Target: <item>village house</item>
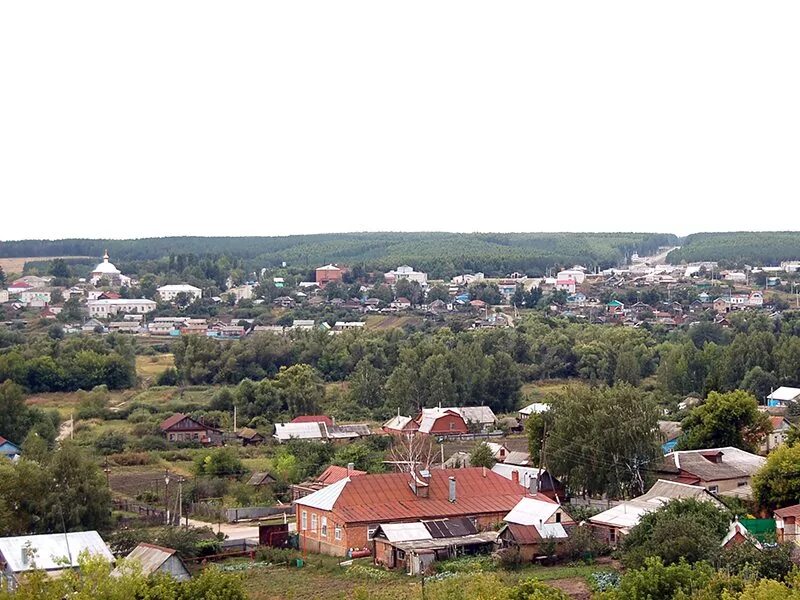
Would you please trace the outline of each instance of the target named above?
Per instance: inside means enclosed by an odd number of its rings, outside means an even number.
[[[594,516],[589,519],[595,537],[613,547],[636,526],[644,515],[661,507],[672,500],[692,498],[701,501],[711,502],[720,508],[724,508],[723,504],[703,486],[659,479],[645,494],[631,500],[622,502],[613,507]]]
[[[31,288],[19,293],[19,301],[27,306],[34,307],[43,307],[51,303],[51,300],[53,292],[61,288],[37,287],[39,288]]]
[[[167,302],[174,302],[179,294],[185,294],[188,299],[189,303],[194,302],[202,297],[202,290],[194,286],[186,284],[172,284],[159,287],[157,291],[162,301]]]
[[[800,546],[800,523],[797,522],[800,517],[800,504],[794,505],[775,510],[773,515],[776,525],[776,533],[777,541],[782,542],[792,542]]]
[[[123,299],[106,299],[88,300],[87,305],[90,317],[97,318],[106,318],[121,313],[134,313],[145,314],[154,311],[157,306],[156,302],[148,299]]]
[[[0,457],[4,457],[10,460],[14,460],[20,455],[21,451],[19,446],[11,442],[2,436],[0,436]]]
[[[411,301],[404,297],[400,297],[390,303],[389,307],[398,310],[403,310],[411,308]]]
[[[113,565],[116,560],[105,543],[96,531],[63,533],[36,535],[28,535],[0,538],[0,587],[12,592],[17,588],[20,577],[35,569],[43,571],[50,577],[57,577],[65,571],[79,568],[79,557],[84,553],[94,557],[100,557]]]
[[[458,410],[454,408],[431,408],[427,409],[422,409],[416,420],[419,424],[418,432],[422,434],[433,435],[451,435],[464,434],[469,432],[468,426],[464,418]]]
[[[231,299],[234,303],[238,304],[242,300],[249,300],[253,298],[253,286],[248,284],[229,288],[224,295]]]
[[[177,581],[186,581],[190,579],[191,575],[183,561],[174,549],[164,547],[142,542],[138,544],[134,550],[125,557],[125,566],[117,567],[111,575],[121,575],[129,564],[132,568],[138,568],[143,575],[147,576],[159,574],[165,574]]]
[[[528,418],[533,414],[538,414],[546,412],[550,410],[550,405],[546,403],[533,403],[526,406],[518,411],[519,419],[524,420]]]
[[[185,442],[196,441],[205,445],[221,445],[223,437],[221,430],[215,427],[206,424],[188,415],[181,413],[176,413],[162,422],[160,428],[168,442]]]
[[[407,416],[403,416],[399,414],[383,424],[382,429],[385,433],[394,435],[413,434],[419,429],[419,423],[411,417]]]
[[[681,423],[678,421],[665,421],[659,420],[658,424],[662,442],[662,452],[666,455],[674,450],[680,437],[682,436],[682,432]]]
[[[513,482],[518,484],[532,494],[539,494],[558,503],[566,501],[567,495],[565,486],[545,469],[541,469],[537,467],[525,466],[498,462],[492,466],[492,471]]]
[[[469,427],[477,429],[481,431],[492,431],[497,423],[497,419],[491,408],[487,406],[472,406],[470,407],[458,407],[454,408],[463,418]]]
[[[308,551],[344,557],[353,551],[368,550],[372,536],[379,525],[461,517],[469,518],[478,530],[487,530],[500,523],[505,515],[526,495],[526,490],[483,467],[464,469],[440,469],[410,473],[369,474],[356,477],[348,477],[309,495],[295,501],[300,547]]]
[[[657,476],[664,479],[703,487],[713,493],[748,498],[752,497],[752,490],[750,486],[752,475],[761,468],[766,461],[766,458],[732,447],[683,451],[674,451],[666,455],[662,461],[653,466]]]
[[[552,550],[555,554],[563,553],[564,543],[568,538],[569,530],[577,524],[558,502],[539,496],[522,498],[514,508],[503,519],[504,524],[498,532],[498,541],[503,549],[517,553],[522,561],[529,562],[542,555],[550,541],[556,543]]]
[[[773,407],[788,406],[793,403],[800,401],[800,388],[782,386],[772,392],[767,397],[767,406]]]
[[[317,268],[315,271],[315,282],[319,287],[323,287],[330,282],[342,282],[343,273],[342,269],[332,264],[330,264]]]
[[[243,446],[258,445],[264,442],[266,438],[261,433],[254,429],[246,427],[237,432],[237,438],[241,441]]]
[[[412,282],[416,282],[423,288],[427,287],[427,273],[415,271],[411,266],[403,265],[396,269],[389,271],[384,274],[384,280],[387,285],[395,285],[397,281],[404,279]]]
[[[760,449],[764,453],[768,453],[786,442],[788,436],[794,427],[784,416],[771,416],[769,417],[772,428],[772,432],[768,433]]]

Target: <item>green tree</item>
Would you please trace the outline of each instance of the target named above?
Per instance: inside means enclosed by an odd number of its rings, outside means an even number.
[[[771,429],[768,415],[758,410],[756,399],[747,392],[739,390],[727,393],[711,392],[705,402],[693,409],[682,422],[683,436],[679,442],[678,447],[685,450],[732,446],[751,452],[756,451],[764,437]]]
[[[23,440],[31,426],[31,413],[24,401],[24,392],[22,387],[11,381],[7,380],[0,385],[0,435],[19,444]]]
[[[315,369],[309,365],[301,364],[288,367],[281,367],[276,380],[285,404],[291,416],[311,414],[316,414],[324,398],[324,385],[321,378]]]
[[[641,568],[627,571],[623,577],[617,589],[599,593],[593,597],[598,600],[672,600],[689,598],[694,593],[704,588],[711,582],[714,575],[714,570],[708,563],[701,563],[691,565],[684,561],[675,564],[665,565],[661,558],[651,557],[645,560]]]
[[[381,406],[384,400],[384,387],[385,379],[381,371],[373,365],[369,358],[365,357],[358,362],[348,380],[350,384],[349,388],[350,400],[367,408],[373,410]]]
[[[752,486],[755,499],[760,506],[771,509],[796,504],[800,494],[800,472],[797,467],[800,463],[800,444],[795,443],[791,445],[782,445],[770,453],[765,464],[752,478]]]
[[[741,384],[741,388],[751,394],[756,398],[761,399],[765,399],[777,386],[777,377],[772,373],[766,371],[759,366],[755,366],[747,372]]]
[[[424,392],[424,401],[427,406],[437,406],[435,405],[447,406],[451,405],[455,398],[455,390],[452,376],[447,364],[445,356],[441,355],[431,355],[424,363],[421,371],[418,375],[421,381]]]
[[[693,563],[707,559],[715,553],[727,532],[730,519],[729,514],[711,502],[692,499],[672,500],[657,510],[643,516],[640,521],[622,541],[623,561],[628,568],[639,568],[646,564],[647,557],[658,556],[667,564],[673,564],[683,560]]]
[[[486,442],[478,443],[470,455],[470,465],[474,467],[479,467],[492,468],[496,462],[493,453]]]
[[[551,408],[547,416],[549,422],[545,453],[545,465],[556,477],[563,478],[573,491],[579,493],[606,493],[613,496],[641,494],[646,486],[645,475],[651,462],[661,455],[657,436],[659,412],[651,398],[627,384],[619,384],[609,388],[590,388],[586,386],[571,386],[549,397]]]
[[[214,449],[207,453],[197,456],[195,460],[194,467],[195,474],[199,476],[226,477],[237,476],[241,475],[246,471],[234,448],[228,447]]]
[[[52,261],[50,268],[50,273],[53,277],[61,279],[68,279],[70,276],[70,272],[68,267],[64,259],[57,258]]]
[[[443,302],[448,302],[450,298],[449,291],[445,285],[441,284],[437,284],[430,287],[426,294],[426,298],[429,303],[439,299]]]

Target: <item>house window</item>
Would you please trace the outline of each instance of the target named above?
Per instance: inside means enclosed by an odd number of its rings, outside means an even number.
[[[316,533],[317,529],[318,518],[317,515],[312,513],[311,518],[311,531],[315,533]]]
[[[377,524],[369,524],[367,527],[367,539],[371,541],[372,537],[378,526]]]
[[[301,512],[301,530],[304,530],[303,531],[307,530],[307,510],[306,512],[305,510]]]
[[[718,493],[719,489],[717,485],[712,485],[707,487],[708,491],[712,493]]]
[[[737,487],[742,487],[747,485],[747,483],[746,481],[742,481],[737,483]]]
[[[327,537],[328,526],[327,523],[327,517],[323,516],[322,518],[321,516],[321,536],[323,537]]]
[[[614,529],[609,529],[609,540],[612,544],[613,543],[616,541],[616,530]]]
[[[555,516],[555,519],[556,523],[561,523],[561,513],[559,512],[557,512]]]
[[[341,526],[335,526],[334,533],[335,540],[340,541],[342,538],[342,530]]]
[[[397,549],[397,559],[400,560],[405,560],[405,552],[402,550]]]

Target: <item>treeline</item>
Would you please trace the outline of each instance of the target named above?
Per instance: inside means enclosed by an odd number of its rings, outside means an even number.
[[[132,339],[117,335],[102,337],[79,336],[61,340],[43,339],[12,345],[0,351],[0,383],[9,380],[25,388],[31,393],[60,391],[89,390],[100,385],[105,385],[110,389],[121,389],[133,386],[136,380],[134,343]]]
[[[107,247],[118,266],[126,266],[126,261],[155,260],[172,255],[225,256],[246,260],[248,268],[275,267],[285,262],[294,267],[311,268],[330,262],[385,271],[406,263],[426,271],[433,277],[448,277],[464,271],[481,271],[491,275],[502,275],[515,271],[537,274],[555,265],[568,266],[579,263],[589,267],[607,267],[617,265],[632,253],[649,254],[661,246],[675,244],[677,239],[673,234],[639,233],[442,233],[411,233],[383,232],[309,235],[280,237],[180,237],[131,240],[32,240],[0,242],[0,257],[71,256],[100,256]],[[214,274],[206,273],[206,278],[215,279]]]
[[[755,265],[776,265],[783,261],[800,259],[800,232],[783,231],[781,232],[737,232],[715,233],[698,233],[687,236],[681,248],[673,251],[668,255],[668,260],[672,263],[703,261],[715,261],[732,265],[748,264]]]
[[[201,337],[184,337],[173,345],[178,377],[185,384],[237,384],[246,379],[254,382],[271,381],[241,390],[242,397],[259,399],[243,401],[242,408],[255,414],[295,416],[310,408],[288,398],[286,381],[280,383],[280,369],[307,364],[318,379],[303,370],[306,391],[296,397],[324,399],[319,388],[323,382],[348,382],[335,400],[342,414],[382,417],[437,405],[487,405],[497,412],[514,411],[521,400],[520,389],[524,381],[577,378],[593,384],[644,384],[666,404],[688,394],[745,389],[761,399],[776,385],[800,385],[800,313],[788,312],[780,319],[745,313],[730,316],[732,328],[724,328],[710,321],[700,322],[683,331],[591,325],[540,316],[522,317],[513,329],[456,332],[446,328],[433,332],[378,331],[350,332],[332,337],[324,332],[300,332],[287,336],[256,334],[247,339],[223,344]]]

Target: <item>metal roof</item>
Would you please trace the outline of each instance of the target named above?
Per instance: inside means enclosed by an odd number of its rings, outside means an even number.
[[[536,414],[546,412],[550,410],[550,405],[546,403],[533,403],[519,410],[519,414],[526,415]]]
[[[781,401],[791,401],[797,399],[798,396],[800,396],[800,388],[789,387],[785,386],[782,386],[777,389],[767,396],[766,398]]]
[[[399,542],[415,540],[429,540],[433,538],[423,522],[412,522],[410,523],[382,524],[374,531],[373,538],[380,536],[391,542]]]
[[[766,458],[742,450],[734,447],[722,447],[724,448],[702,449],[687,451],[675,451],[665,456],[665,461],[669,465],[698,477],[705,481],[721,479],[730,479],[747,477],[751,476],[765,464]],[[716,455],[722,453],[721,462],[717,463],[711,461],[706,456]]]
[[[329,511],[332,510],[348,482],[350,482],[350,478],[347,477],[295,501],[296,504]]]
[[[140,543],[126,558],[127,561],[136,562],[141,566],[142,574],[149,575],[156,572],[172,555],[176,553],[176,550],[145,543]]]
[[[93,556],[100,556],[112,563],[116,560],[96,530],[61,534],[31,535],[0,538],[0,553],[12,571],[17,573],[27,571],[35,568],[48,571],[57,570],[78,566],[78,557],[83,552],[87,552]],[[34,555],[29,561],[26,555],[29,551]]]
[[[298,439],[320,439],[324,438],[322,427],[325,425],[318,422],[305,422],[301,423],[276,423],[274,436],[281,441],[285,441],[293,438]]]
[[[458,407],[454,409],[460,413],[465,420],[483,424],[492,424],[496,422],[496,417],[490,407],[484,406],[474,406],[472,407]]]
[[[297,504],[332,511],[345,523],[367,522],[378,523],[414,519],[430,519],[487,514],[508,513],[526,493],[520,486],[487,469],[477,467],[461,469],[436,469],[431,471],[428,489],[428,497],[416,497],[410,486],[410,475],[406,473],[369,474],[343,480],[298,500]],[[456,502],[449,502],[449,477],[456,478]]]
[[[562,507],[554,502],[530,497],[524,497],[516,505],[504,518],[505,522],[523,525],[537,525],[548,520]]]
[[[463,517],[457,517],[455,518],[425,521],[424,525],[430,533],[433,538],[449,538],[470,535],[477,533],[477,529],[473,523],[467,518]]]

